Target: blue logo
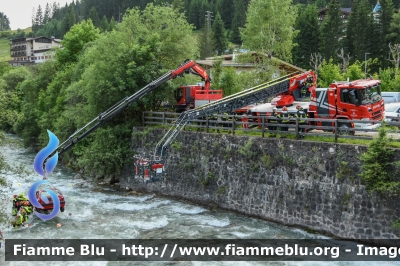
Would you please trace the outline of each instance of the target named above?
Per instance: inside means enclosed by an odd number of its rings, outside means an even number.
[[[49,141],[48,145],[39,152],[36,156],[34,160],[34,169],[37,173],[45,178],[48,175],[53,171],[57,164],[58,160],[58,152],[57,152],[45,162],[46,158],[54,152],[59,144],[59,140],[51,131],[47,130],[49,137]],[[37,216],[43,220],[49,220],[53,218],[57,215],[60,210],[60,201],[57,194],[53,191],[49,189],[43,188],[50,196],[53,202],[53,211],[49,214],[42,214],[36,211],[34,211]],[[51,184],[46,180],[42,180],[33,184],[29,190],[28,195],[29,200],[33,206],[39,209],[43,209],[43,206],[39,202],[36,196],[36,194],[41,192],[37,190],[40,185]],[[49,199],[41,193],[41,199],[44,203],[49,204]]]

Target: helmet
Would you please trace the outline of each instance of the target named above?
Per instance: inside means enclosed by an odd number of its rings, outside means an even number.
[[[296,109],[300,109],[301,107],[302,106],[298,105],[297,104]]]
[[[22,193],[20,193],[19,196],[23,197],[25,195]]]
[[[285,105],[282,109],[282,111],[287,111],[287,107]]]
[[[276,111],[278,109],[275,107],[272,109]]]

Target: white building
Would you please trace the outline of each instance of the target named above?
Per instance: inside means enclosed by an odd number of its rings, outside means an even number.
[[[49,38],[45,37],[41,36],[43,37],[23,38],[12,39],[10,45],[10,49],[12,60],[8,61],[12,66],[29,65],[43,62],[51,58],[54,54],[51,49],[55,47],[61,47],[61,39]]]

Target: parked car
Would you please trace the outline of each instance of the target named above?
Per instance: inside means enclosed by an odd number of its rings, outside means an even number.
[[[396,102],[400,102],[400,92],[381,92],[381,95],[384,100],[384,103],[387,104]]]
[[[400,102],[396,103],[393,103],[385,104],[385,121],[389,122],[393,121],[400,121]]]

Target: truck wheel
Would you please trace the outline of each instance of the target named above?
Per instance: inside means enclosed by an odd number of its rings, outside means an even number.
[[[348,131],[345,129],[350,129],[350,128],[347,123],[343,123],[345,124],[339,124],[338,127],[338,134],[343,135],[353,135],[356,133],[353,131]]]

